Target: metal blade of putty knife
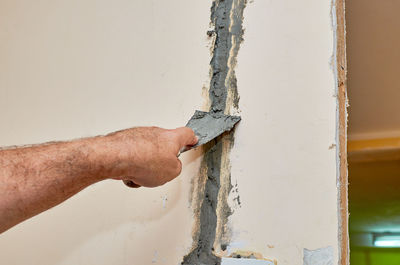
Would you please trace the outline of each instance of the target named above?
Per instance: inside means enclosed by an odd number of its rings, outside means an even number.
[[[198,138],[198,143],[193,146],[183,148],[180,153],[184,152],[199,146],[205,144],[225,132],[230,130],[241,120],[241,116],[236,116],[226,115],[219,113],[205,112],[196,110],[194,114],[188,122],[186,126],[192,129],[195,133]],[[125,185],[132,188],[137,188],[141,186],[129,180],[124,180]]]
[[[186,126],[192,129],[195,133],[198,138],[198,143],[194,146],[185,149],[180,152],[184,152],[201,145],[205,144],[225,132],[230,130],[241,120],[241,116],[235,116],[227,115],[220,113],[207,112],[196,110],[194,114],[188,122]]]

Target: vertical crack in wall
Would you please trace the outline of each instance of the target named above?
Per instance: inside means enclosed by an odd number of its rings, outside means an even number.
[[[197,185],[199,186],[195,192],[202,193],[195,196],[198,200],[199,209],[195,209],[196,217],[196,226],[192,251],[184,257],[182,265],[216,265],[221,264],[221,258],[214,254],[225,249],[229,241],[229,232],[227,226],[228,217],[232,213],[227,200],[230,190],[232,189],[230,172],[229,155],[234,141],[233,132],[224,134],[206,145]],[[214,0],[211,9],[211,23],[215,29],[208,33],[215,36],[213,55],[210,64],[211,79],[209,91],[210,111],[230,114],[238,108],[239,97],[237,90],[237,82],[234,69],[236,65],[236,60],[240,44],[243,39],[243,12],[246,5],[246,0]]]

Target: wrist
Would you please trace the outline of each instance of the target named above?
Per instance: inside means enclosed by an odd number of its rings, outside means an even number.
[[[74,151],[72,152],[80,154],[76,156],[77,158],[76,165],[79,165],[76,174],[89,179],[89,181],[93,183],[101,181],[107,178],[107,164],[103,154],[106,150],[102,150],[100,136],[97,137],[94,137],[77,140],[72,142],[73,143],[72,147]]]
[[[121,146],[121,142],[125,142],[119,139],[118,135],[110,134],[111,135],[92,137],[94,138],[88,138],[86,145],[90,147],[90,153],[88,157],[89,162],[92,166],[92,174],[96,181],[99,181],[111,178],[118,178],[126,174],[126,167],[124,160],[122,159],[124,150],[123,146]]]

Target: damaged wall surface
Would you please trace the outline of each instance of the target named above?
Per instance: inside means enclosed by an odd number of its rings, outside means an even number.
[[[154,125],[171,128],[183,126],[196,109],[221,114],[239,115],[243,118],[233,131],[226,133],[202,147],[182,154],[184,169],[180,177],[164,186],[154,189],[129,189],[119,182],[108,181],[94,185],[61,205],[25,222],[0,236],[0,263],[15,264],[183,264],[188,265],[251,264],[316,265],[328,259],[330,265],[339,261],[336,118],[337,104],[334,68],[334,27],[331,15],[331,0],[294,1],[237,0],[99,1],[43,1],[39,2],[0,0],[0,41],[0,76],[0,125],[2,129],[1,145],[25,144],[95,135],[131,126]]]
[[[303,264],[304,248],[315,250],[332,246],[332,264],[338,264],[338,216],[336,178],[336,105],[336,91],[333,67],[334,36],[330,14],[332,1],[255,1],[246,7],[244,14],[244,40],[238,56],[237,76],[242,120],[236,130],[234,147],[231,154],[232,182],[238,187],[232,197],[240,197],[240,204],[233,199],[232,204],[235,213],[229,218],[229,224],[233,227],[229,251],[243,249],[261,253],[267,258],[277,260],[279,264]]]

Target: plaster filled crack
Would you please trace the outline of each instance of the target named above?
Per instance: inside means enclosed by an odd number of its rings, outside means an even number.
[[[187,265],[214,265],[221,264],[221,259],[215,253],[226,248],[229,238],[227,224],[228,217],[231,213],[227,200],[229,193],[232,188],[230,177],[229,156],[230,150],[233,144],[233,131],[222,135],[204,146],[205,151],[200,171],[199,183],[201,195],[196,196],[199,200],[199,209],[197,213],[197,227],[194,237],[194,243],[192,251],[184,257],[182,264]],[[206,33],[215,36],[215,40],[212,59],[210,63],[211,67],[211,77],[209,93],[210,109],[211,113],[229,114],[238,107],[239,96],[237,90],[237,84],[234,69],[236,65],[236,60],[243,34],[242,24],[243,20],[243,12],[247,0],[214,0],[211,10],[211,20],[214,30]]]

